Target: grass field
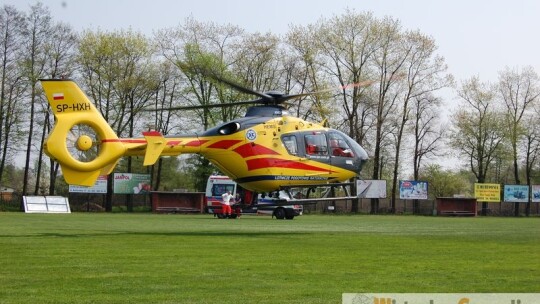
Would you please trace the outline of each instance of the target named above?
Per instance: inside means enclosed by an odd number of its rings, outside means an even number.
[[[340,303],[343,292],[540,292],[540,218],[456,218],[397,216],[337,216],[307,215],[288,221],[273,220],[269,217],[246,216],[238,220],[217,220],[208,215],[102,214],[44,215],[40,214],[0,213],[0,303]]]

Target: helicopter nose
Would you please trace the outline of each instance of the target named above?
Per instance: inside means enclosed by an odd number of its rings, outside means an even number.
[[[369,159],[367,152],[361,147],[360,148],[360,149],[357,153],[359,161],[359,168],[358,173],[360,173],[364,165]]]
[[[361,148],[361,152],[359,153],[359,157],[360,159],[363,163],[368,161],[369,159],[369,157],[366,151],[361,147],[359,148]]]

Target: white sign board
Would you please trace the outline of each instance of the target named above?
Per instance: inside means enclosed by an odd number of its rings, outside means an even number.
[[[71,213],[69,203],[67,198],[58,196],[23,196],[24,207],[26,213]]]
[[[360,198],[387,198],[386,184],[386,180],[357,180],[357,193]]]

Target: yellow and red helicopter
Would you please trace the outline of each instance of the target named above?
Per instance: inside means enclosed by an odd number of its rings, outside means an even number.
[[[357,177],[368,157],[364,149],[350,137],[339,131],[291,116],[282,105],[285,101],[315,93],[290,95],[274,92],[260,93],[223,79],[218,79],[241,91],[258,96],[255,100],[238,102],[233,104],[258,104],[249,108],[245,116],[222,124],[203,132],[192,135],[164,136],[156,131],[143,132],[140,138],[119,138],[94,105],[73,80],[40,80],[55,118],[55,125],[44,145],[45,153],[59,163],[67,183],[92,187],[99,175],[110,174],[122,156],[144,156],[144,166],[152,165],[162,156],[175,156],[187,153],[197,153],[206,158],[245,189],[257,192],[269,192],[288,187],[317,185],[342,182]],[[92,158],[78,158],[78,152],[95,150]],[[167,110],[192,109],[203,106],[170,108]],[[356,85],[363,86],[371,85],[371,81]],[[77,138],[71,138],[75,132]]]

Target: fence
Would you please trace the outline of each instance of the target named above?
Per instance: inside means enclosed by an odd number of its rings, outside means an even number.
[[[105,211],[105,194],[70,193],[68,196],[71,209],[72,212],[100,212]],[[405,214],[434,215],[434,210],[436,210],[436,204],[435,200],[419,200],[416,211],[413,212],[413,200],[396,200],[396,214]],[[352,208],[352,201],[328,201],[319,203],[312,205],[305,205],[304,210],[306,214],[311,213],[350,213]],[[486,214],[492,216],[514,216],[515,203],[487,203]],[[131,195],[133,211],[151,212],[152,207],[150,197],[150,195]],[[20,211],[22,198],[19,194],[14,193],[9,201],[0,197],[0,211]],[[115,194],[112,199],[114,211],[127,211],[127,195]],[[358,213],[368,214],[371,213],[371,199],[359,199],[358,209]],[[388,214],[392,211],[389,199],[379,199],[379,203],[378,214]],[[540,216],[540,203],[530,203],[530,216]],[[525,215],[527,203],[519,203],[519,215]],[[482,211],[482,203],[477,203],[477,209],[480,214]]]
[[[395,214],[436,215],[436,200],[419,200],[415,211],[412,200],[396,200],[396,209]],[[312,205],[307,205],[304,207],[305,213],[350,213],[352,208],[352,201],[330,201],[328,202],[322,202]],[[500,216],[514,216],[515,203],[508,203],[503,202],[499,203],[488,203],[486,211],[487,215]],[[379,199],[379,206],[377,214],[387,214],[392,213],[391,202],[389,199]],[[358,206],[358,213],[362,213],[367,214],[371,213],[371,199],[360,199]],[[540,216],[540,203],[530,203],[530,216]],[[526,203],[520,203],[519,208],[519,215],[526,215]],[[479,215],[482,211],[482,203],[477,203],[477,208]]]

